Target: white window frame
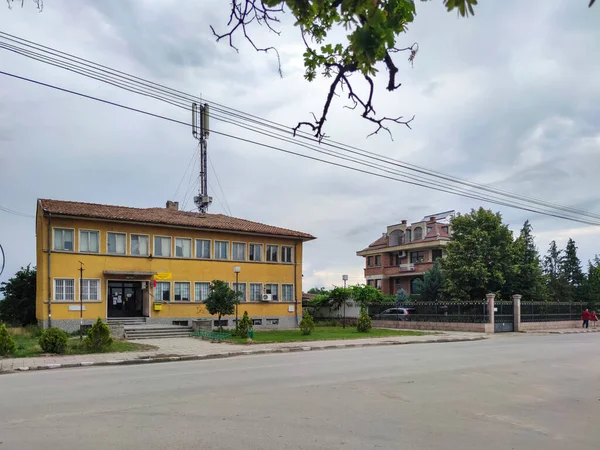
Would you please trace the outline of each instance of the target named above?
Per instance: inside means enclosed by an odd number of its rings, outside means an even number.
[[[87,229],[79,229],[78,238],[78,252],[96,254],[100,252],[100,239],[101,233],[99,230]],[[81,250],[81,244],[82,240],[81,237],[82,233],[96,233],[98,237],[98,249],[95,251],[85,251],[85,252]],[[89,236],[88,238],[88,246],[89,244]]]
[[[174,249],[175,251],[173,256],[177,258],[189,259],[193,257],[193,250],[192,246],[194,245],[194,241],[192,238],[184,237],[175,237],[174,240]],[[177,256],[177,240],[186,240],[190,242],[190,252],[189,256]],[[183,245],[182,247],[182,254],[183,252]]]
[[[155,257],[164,258],[168,258],[172,257],[173,253],[173,240],[172,236],[158,235],[153,235],[153,237],[152,241],[153,247],[152,246],[153,251],[152,255]],[[170,240],[170,244],[169,255],[156,255],[156,238],[162,238],[160,239],[166,238]],[[162,242],[161,244],[161,252],[162,250]]]
[[[263,284],[261,283],[248,283],[250,284],[249,289],[250,287],[250,293],[249,298],[248,296],[250,302],[260,302],[262,298],[263,292]],[[252,295],[253,291],[252,290],[252,286],[260,286],[259,292],[258,299],[252,299]]]
[[[208,239],[202,239],[198,238],[194,240],[194,255],[196,259],[211,259],[212,255],[212,240]],[[209,253],[208,257],[198,256],[197,249],[198,241],[208,242],[208,247]]]
[[[53,278],[53,301],[74,302],[77,297],[77,286],[76,279],[74,278],[62,278],[56,277],[58,278]],[[73,282],[73,299],[65,299],[66,295],[64,295],[66,292],[65,286],[63,286],[63,298],[57,298],[57,287],[56,282],[60,280],[63,281],[68,280],[72,280]]]
[[[233,241],[231,244],[231,260],[236,261],[246,261],[247,257],[248,246],[246,242]],[[243,245],[244,251],[243,259],[238,259],[234,258],[234,246],[236,246],[237,245]]]
[[[134,256],[141,256],[148,257],[150,254],[151,247],[150,236],[149,234],[131,233],[129,239],[130,250],[130,254]],[[132,239],[134,236],[139,237],[146,237],[148,238],[147,253],[145,254],[134,254],[132,251],[133,248],[132,243]]]
[[[201,299],[196,296],[196,285],[201,284],[206,284],[208,289],[207,290],[207,298],[209,294],[210,296],[210,282],[206,281],[198,281],[194,282],[194,302],[203,303],[204,303],[205,299]]]
[[[276,298],[272,298],[272,301],[277,302],[281,301],[280,300],[279,289],[279,284],[277,283],[265,283],[264,286],[264,290],[265,294],[269,294],[267,286],[271,286],[269,287],[275,286],[276,294],[273,294],[277,297]],[[272,292],[271,295],[273,295]]]
[[[237,292],[238,286],[244,286],[244,290],[239,292],[243,292],[244,296],[240,298],[240,302],[247,302],[248,300],[248,293],[247,284],[246,282],[242,282],[236,283],[237,282],[232,282],[231,287],[232,285],[231,289],[235,292]]]
[[[106,254],[115,255],[127,255],[127,233],[125,232],[113,231],[107,231],[106,234]],[[120,235],[124,235],[125,237],[125,242],[124,240],[125,246],[124,253],[109,252],[109,235],[111,234]]]
[[[57,227],[53,227],[52,230],[52,247],[53,251],[75,252],[75,228]],[[56,248],[55,237],[55,231],[57,230],[68,231],[72,231],[73,236],[73,240],[72,244],[73,248],[71,250],[59,249]],[[63,238],[63,245],[64,243],[64,236]]]
[[[248,243],[248,261],[257,262],[264,262],[265,260],[265,248],[263,244],[261,243]],[[258,260],[254,259],[250,259],[250,247],[253,246],[259,246],[261,250],[260,251],[260,259]]]
[[[173,284],[173,301],[176,302],[188,303],[192,302],[193,297],[191,289],[192,289],[192,283],[189,281],[174,281]],[[177,300],[176,297],[176,288],[178,284],[187,284],[188,286],[188,300]]]
[[[281,286],[281,302],[294,302],[295,293],[294,288],[294,284],[284,283],[282,283]],[[284,287],[289,287],[287,286],[291,287],[291,298],[288,300],[287,301],[284,297]]]
[[[87,280],[88,286],[87,298],[79,299],[85,302],[94,302],[101,301],[102,297],[101,292],[101,279],[97,278],[85,278],[79,281],[81,285],[82,280],[84,285]],[[91,281],[97,281],[97,298],[90,298],[90,294],[89,283]],[[81,296],[82,293],[86,294],[84,289],[80,284],[78,292],[78,296]]]
[[[171,282],[169,281],[157,281],[153,291],[154,301],[157,302],[170,302],[173,295],[173,287]],[[169,286],[169,298],[168,300],[164,300],[161,294],[161,298],[157,300],[156,297],[156,290],[159,284],[168,284]],[[161,293],[162,295],[162,290]]]
[[[214,240],[214,252],[213,254],[214,258],[212,259],[223,261],[230,260],[230,250],[231,244],[230,246],[230,241],[222,240]],[[217,250],[217,244],[220,243],[226,243],[227,245],[227,257],[225,258],[218,258],[216,248]]]
[[[294,247],[292,246],[283,246],[282,244],[281,249],[281,263],[288,264],[292,264],[294,261]],[[290,261],[284,261],[284,249],[290,249]]]
[[[279,261],[279,245],[271,244],[267,244],[265,247],[265,261],[271,263],[278,263]],[[276,249],[276,258],[274,261],[270,261],[268,258],[269,254],[269,250],[268,252],[269,247],[275,247]]]

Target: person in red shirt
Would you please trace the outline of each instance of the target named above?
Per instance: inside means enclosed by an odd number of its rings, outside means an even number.
[[[598,320],[598,319],[597,315],[595,311],[592,311],[590,318],[590,319],[592,322],[593,329],[594,328],[596,328],[596,324]]]
[[[589,321],[591,317],[591,314],[588,309],[585,309],[581,316],[582,322],[583,320],[582,328],[588,328],[589,326]]]

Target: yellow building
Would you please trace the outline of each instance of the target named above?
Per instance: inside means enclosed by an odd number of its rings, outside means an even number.
[[[167,202],[166,208],[137,208],[43,199],[37,203],[36,226],[37,281],[36,314],[40,325],[72,330],[78,329],[82,313],[84,324],[91,324],[96,318],[143,317],[147,323],[188,325],[193,318],[210,316],[203,303],[209,291],[209,283],[214,280],[226,280],[235,291],[236,275],[239,281],[237,290],[243,293],[238,314],[248,311],[257,328],[285,328],[296,327],[301,316],[302,280],[302,244],[315,238],[309,234],[222,215],[179,211],[177,202]],[[234,327],[234,317],[224,317],[224,326]],[[84,269],[80,278],[80,267]]]

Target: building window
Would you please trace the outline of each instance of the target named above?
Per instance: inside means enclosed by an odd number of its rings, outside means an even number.
[[[228,320],[214,320],[213,323],[215,327],[224,327],[228,326]]]
[[[412,264],[419,263],[423,263],[424,261],[425,255],[424,251],[420,251],[416,252],[411,252],[410,255],[410,261]]]
[[[171,257],[171,237],[167,237],[155,236],[154,239],[154,256],[165,257]]]
[[[107,232],[107,252],[111,254],[126,254],[126,233],[119,233]]]
[[[184,301],[188,302],[191,301],[190,294],[190,282],[174,282],[174,301]]]
[[[191,258],[191,250],[192,240],[188,238],[175,238],[175,257]]]
[[[293,302],[294,300],[293,285],[291,284],[282,284],[282,301],[285,302]]]
[[[278,246],[274,245],[267,245],[266,248],[266,261],[269,262],[277,262],[278,260]]]
[[[228,259],[228,253],[229,243],[226,241],[215,241],[215,259],[226,260]]]
[[[263,292],[261,283],[250,283],[250,301],[261,301]]]
[[[172,325],[181,326],[189,326],[189,321],[183,320],[174,320],[173,322],[172,320]]]
[[[210,291],[210,283],[208,282],[196,282],[195,285],[195,293],[194,300],[197,302],[203,302],[208,298]]]
[[[160,281],[162,282],[157,282],[154,291],[154,301],[170,301],[170,290],[171,286],[170,282]]]
[[[282,252],[281,261],[284,263],[292,263],[292,255],[293,247],[286,246],[282,246]]]
[[[379,267],[380,265],[381,267],[381,255],[376,255],[375,258],[375,266]]]
[[[427,226],[427,235],[428,235],[433,231],[433,227],[431,226]]]
[[[418,282],[419,278],[415,278],[410,281],[410,292],[411,294],[415,294],[419,293],[419,284]]]
[[[74,247],[73,245],[74,235],[74,230],[70,229],[64,229],[56,228],[54,230],[53,249],[61,251],[73,251]]]
[[[239,297],[239,301],[241,302],[245,302],[247,301],[246,290],[246,283],[233,283],[233,285],[232,289],[237,292],[241,292],[241,296]]]
[[[380,290],[381,290],[382,286],[382,280],[380,279],[376,279],[375,282],[375,287]]]
[[[371,280],[367,280],[367,285],[370,286],[374,286],[374,280],[370,279]]]
[[[278,285],[276,284],[265,284],[265,293],[267,294],[271,294],[272,296],[272,301],[277,301],[279,300],[278,293]]]
[[[149,255],[149,235],[140,235],[132,234],[131,236],[130,251],[132,255],[147,256]]]
[[[79,252],[99,253],[99,232],[97,231],[80,230],[79,239]]]
[[[394,230],[389,236],[389,245],[392,246],[402,245],[403,243],[404,238],[404,234],[402,230]]]
[[[243,243],[234,242],[232,245],[232,259],[238,261],[245,261],[246,257],[246,245],[247,244]]]
[[[263,255],[263,248],[262,244],[249,244],[249,260],[252,261],[262,261]]]
[[[59,301],[73,301],[75,298],[75,279],[54,279],[54,300]]]
[[[266,324],[269,325],[279,325],[279,319],[277,318],[273,318],[275,319],[266,319]]]
[[[209,240],[196,239],[196,258],[210,259],[211,252],[210,247],[211,241]]]
[[[373,258],[372,256],[368,256],[367,259],[367,265],[368,267],[372,267],[373,265]]]
[[[81,282],[81,298],[83,301],[87,301],[100,300],[99,292],[100,284],[100,280],[96,279],[82,279]]]
[[[435,249],[433,250],[432,251],[432,261],[435,261],[443,257],[443,253],[441,249]]]
[[[262,325],[262,319],[253,319],[253,325],[258,325],[258,326]]]
[[[443,226],[442,229],[445,233],[448,233],[449,231],[449,227],[447,226]]]
[[[417,227],[413,229],[414,233],[414,240],[421,240],[422,238],[422,229],[421,227]]]
[[[405,243],[410,243],[412,239],[412,232],[409,228],[406,232]]]

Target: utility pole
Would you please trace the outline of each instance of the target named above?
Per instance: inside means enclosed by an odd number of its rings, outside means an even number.
[[[346,299],[344,299],[343,312],[343,328],[347,327],[346,326]],[[344,290],[346,290],[347,286],[348,275],[344,274],[342,277],[343,280]],[[344,294],[345,296],[345,291]]]
[[[212,202],[212,197],[208,196],[207,179],[207,140],[209,133],[209,106],[205,103],[201,105],[194,103],[192,105],[192,135],[199,141],[200,149],[200,178],[199,195],[194,197],[194,202],[200,212],[205,213]]]
[[[82,340],[83,320],[83,275],[84,267],[83,269],[84,263],[80,261],[79,260],[80,266],[80,294],[79,292],[80,300],[80,328],[79,333],[80,341]]]

